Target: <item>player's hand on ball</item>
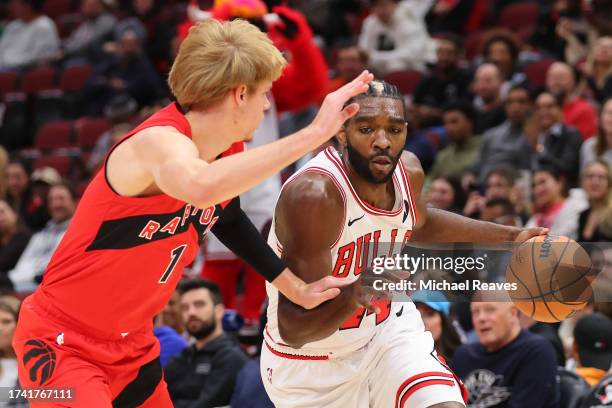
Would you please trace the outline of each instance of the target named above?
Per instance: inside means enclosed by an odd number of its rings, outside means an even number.
[[[358,103],[353,103],[348,106],[344,107],[344,104],[351,98],[368,90],[368,84],[374,79],[373,75],[366,70],[362,72],[359,76],[352,81],[346,84],[334,92],[327,95],[319,111],[310,126],[316,136],[320,138],[320,144],[326,141],[337,133],[346,120],[355,115],[359,109]]]
[[[515,240],[515,242],[520,243],[527,241],[527,240],[540,235],[545,235],[549,232],[548,228],[535,227],[533,228],[527,228],[522,230],[517,236]]]

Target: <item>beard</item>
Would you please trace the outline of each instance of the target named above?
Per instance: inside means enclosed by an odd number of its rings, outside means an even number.
[[[391,178],[397,165],[398,160],[401,157],[402,151],[395,157],[391,156],[388,151],[378,151],[369,158],[362,155],[347,141],[347,145],[348,161],[357,174],[365,180],[373,184],[383,184],[389,181]],[[387,157],[391,162],[391,170],[385,175],[381,176],[377,176],[373,174],[369,167],[370,161],[378,157]]]
[[[196,339],[199,340],[203,339],[207,337],[214,332],[217,326],[217,323],[213,316],[210,320],[206,321],[201,321],[201,324],[194,329],[190,327],[189,322],[185,325],[186,331],[192,336]]]

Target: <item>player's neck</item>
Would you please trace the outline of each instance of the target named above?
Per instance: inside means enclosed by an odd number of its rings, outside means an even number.
[[[376,208],[389,211],[392,210],[395,203],[395,192],[392,178],[385,183],[377,184],[367,181],[360,176],[352,167],[345,154],[343,158],[344,167],[346,168],[348,177],[350,182],[357,194],[362,200]]]
[[[233,129],[232,118],[227,115],[221,108],[212,108],[204,111],[196,110],[189,111],[185,116],[191,128],[192,135],[192,139],[200,154],[200,158],[208,162],[214,161],[217,157],[231,146],[237,139],[231,137],[236,133],[225,129]]]

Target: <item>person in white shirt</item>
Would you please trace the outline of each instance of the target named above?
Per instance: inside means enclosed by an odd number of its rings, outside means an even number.
[[[436,48],[435,43],[429,35],[425,23],[425,15],[433,4],[433,0],[373,0],[371,13],[364,21],[358,44],[360,48],[366,51],[369,57],[369,66],[379,75],[385,75],[392,72],[410,69],[424,71],[427,63],[432,63],[436,61]]]
[[[44,229],[33,235],[31,239],[16,265],[8,274],[14,286],[15,292],[31,292],[38,286],[37,278],[43,274],[51,257],[67,229],[76,207],[76,198],[72,189],[66,184],[60,183],[51,187],[48,194],[48,204],[51,217]]]
[[[49,57],[59,50],[60,42],[55,24],[48,16],[41,14],[44,0],[12,0],[9,4],[11,14],[15,19],[8,24],[0,39],[0,70],[13,70],[23,68],[36,63]]]

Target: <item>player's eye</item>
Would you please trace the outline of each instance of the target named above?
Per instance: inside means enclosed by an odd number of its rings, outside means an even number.
[[[391,133],[396,134],[400,134],[402,131],[402,129],[398,127],[393,127],[390,129]]]
[[[364,134],[368,134],[372,132],[373,130],[372,128],[366,127],[362,127],[358,129],[360,130],[359,131]]]

